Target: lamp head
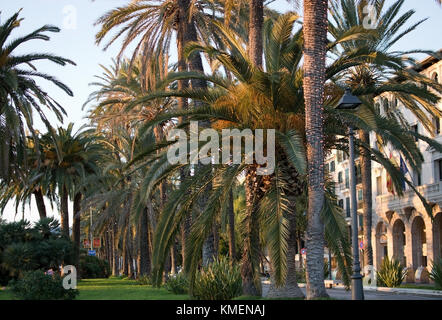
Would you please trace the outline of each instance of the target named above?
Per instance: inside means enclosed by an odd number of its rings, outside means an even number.
[[[355,109],[361,105],[362,104],[361,100],[357,97],[351,94],[351,93],[350,89],[346,89],[344,94],[337,106],[337,109],[347,110],[351,110]]]

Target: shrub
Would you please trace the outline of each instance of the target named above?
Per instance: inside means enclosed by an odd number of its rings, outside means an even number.
[[[442,258],[440,258],[437,262],[433,262],[431,271],[429,277],[435,282],[435,286],[439,289],[442,289]]]
[[[183,274],[185,273],[178,273],[178,274],[170,276],[168,280],[166,282],[164,287],[170,292],[174,293],[175,294],[187,294],[189,289],[189,283],[187,277]]]
[[[227,300],[232,299],[242,294],[242,283],[239,265],[232,266],[229,262],[227,258],[223,257],[216,260],[207,267],[204,268],[197,273],[192,294],[193,298],[200,300]]]
[[[304,268],[300,268],[302,269],[296,269],[296,278],[298,283],[306,283],[306,273]]]
[[[383,261],[380,268],[377,272],[377,286],[393,287],[397,287],[401,285],[406,276],[406,269],[401,265],[399,261],[393,259],[389,260],[387,256]]]
[[[140,285],[151,285],[152,283],[151,278],[147,275],[142,275],[138,277],[137,282]]]
[[[72,264],[73,250],[73,245],[71,241],[61,235],[58,221],[52,218],[45,218],[36,223],[33,228],[29,222],[24,221],[0,224],[0,285],[6,285],[12,279],[17,279],[23,276],[23,273],[27,271],[38,270],[58,269],[61,264]]]
[[[23,273],[23,277],[17,280],[11,280],[10,283],[11,291],[16,298],[24,300],[73,300],[78,294],[78,290],[74,289],[64,289],[62,283],[62,278],[58,275],[47,275],[40,270]]]
[[[94,256],[82,255],[80,258],[80,273],[82,278],[94,279],[95,278],[107,278],[110,276],[111,272],[109,264],[107,261],[100,259]]]

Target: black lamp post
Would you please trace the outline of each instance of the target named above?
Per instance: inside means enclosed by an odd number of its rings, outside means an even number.
[[[358,222],[357,213],[356,190],[355,163],[354,140],[353,128],[350,124],[349,129],[349,151],[350,173],[351,214],[352,220],[351,226],[352,230],[352,240],[353,262],[352,289],[352,300],[364,300],[364,296],[361,271],[359,259],[358,236]],[[362,104],[358,97],[352,95],[349,89],[346,89],[345,93],[338,104],[337,109],[346,110],[354,110]]]

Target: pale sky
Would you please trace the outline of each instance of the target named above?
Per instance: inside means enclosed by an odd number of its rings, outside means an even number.
[[[112,57],[115,57],[118,52],[118,43],[105,52],[95,45],[95,34],[99,28],[92,26],[97,18],[110,9],[129,2],[131,0],[97,0],[93,2],[89,0],[0,0],[1,21],[2,23],[14,13],[23,8],[20,16],[25,19],[22,24],[12,36],[15,37],[33,31],[45,24],[56,25],[62,29],[60,33],[52,34],[49,42],[35,40],[22,47],[21,53],[44,52],[56,54],[75,61],[77,66],[62,67],[54,64],[41,62],[37,65],[42,71],[55,76],[69,86],[74,92],[74,97],[69,97],[57,88],[49,85],[43,85],[51,95],[64,106],[68,114],[63,125],[73,121],[78,129],[85,122],[84,118],[86,110],[82,111],[82,106],[93,89],[89,85],[94,79],[94,75],[102,74],[99,64],[110,65]],[[435,50],[442,48],[442,8],[433,0],[405,0],[405,9],[415,8],[416,12],[413,22],[428,17],[429,19],[395,48],[399,50],[409,50],[417,48]],[[270,6],[281,12],[293,10],[293,4],[285,0],[277,0]],[[33,200],[31,210],[25,210],[25,218],[34,221],[38,218],[38,213]],[[2,217],[13,221],[15,210],[11,204]],[[36,127],[46,131],[39,120],[35,118]],[[58,126],[55,118],[48,113],[48,117],[53,120],[51,125]],[[16,219],[22,218],[20,212]],[[387,0],[387,4],[392,3],[392,0]],[[49,203],[46,207],[50,213]]]

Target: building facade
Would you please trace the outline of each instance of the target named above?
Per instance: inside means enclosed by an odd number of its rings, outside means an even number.
[[[433,220],[428,215],[419,198],[412,189],[406,186],[403,197],[399,198],[388,185],[388,176],[385,169],[378,163],[372,162],[373,217],[372,224],[372,240],[374,267],[378,269],[384,257],[394,258],[402,262],[407,268],[407,282],[428,282],[428,273],[432,262],[442,257],[442,154],[433,149],[426,143],[420,140],[417,144],[424,157],[424,162],[420,173],[405,169],[408,178],[433,207]],[[349,173],[350,167],[348,156],[340,151],[333,151],[326,159],[328,172],[331,178],[335,181],[338,204],[342,207],[350,226],[350,188]],[[442,62],[433,58],[427,58],[420,63],[419,72],[441,83],[442,75]],[[377,99],[388,99],[382,102],[397,105],[412,128],[422,135],[433,136],[417,120],[413,114],[401,106],[389,96],[382,96]],[[359,237],[361,250],[363,250],[365,241],[362,235],[362,205],[363,195],[360,175],[359,158],[356,156],[357,192],[357,206],[359,218]],[[434,139],[442,144],[441,119],[433,119],[435,128]],[[399,166],[401,161],[401,155],[387,146],[384,150],[391,159]],[[375,147],[375,133],[371,137],[371,145]],[[438,108],[442,111],[442,103],[439,101]],[[361,263],[365,265],[362,258]]]

